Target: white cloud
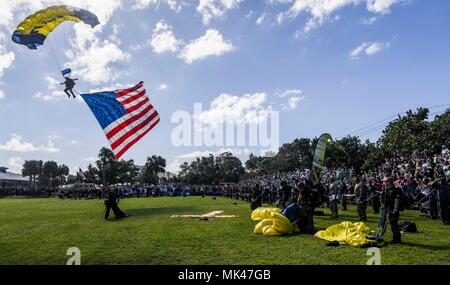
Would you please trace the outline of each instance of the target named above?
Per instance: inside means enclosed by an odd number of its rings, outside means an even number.
[[[267,14],[268,13],[264,13],[259,17],[258,18],[255,23],[257,24],[255,25],[261,26],[264,22],[266,18]]]
[[[10,68],[12,64],[15,59],[15,53],[6,51],[5,47],[0,43],[0,86],[2,83],[2,78],[6,70]],[[4,92],[0,89],[0,99],[4,98],[5,96]],[[1,18],[1,13],[0,16]]]
[[[360,59],[363,55],[367,55],[367,56],[376,54],[385,50],[389,49],[390,45],[390,43],[375,42],[369,43],[364,42],[359,46],[350,52],[350,57],[352,60],[356,60]]]
[[[53,143],[51,139],[49,137],[47,145],[37,146],[35,146],[31,143],[24,141],[22,137],[18,135],[14,134],[12,134],[10,140],[3,144],[0,143],[0,149],[1,151],[24,152],[33,152],[40,151],[44,152],[55,153],[60,151],[60,149],[56,148]]]
[[[307,33],[316,28],[324,24],[334,12],[349,6],[356,6],[362,3],[366,3],[368,11],[377,14],[386,14],[390,12],[391,6],[404,0],[269,0],[268,3],[273,4],[291,4],[290,8],[285,12],[278,13],[277,20],[278,24],[282,23],[287,19],[291,19],[295,18],[304,12],[310,15],[303,29],[303,33]],[[371,17],[371,21],[375,21],[375,19]]]
[[[218,31],[214,29],[210,29],[206,31],[205,35],[197,39],[192,41],[184,47],[179,56],[181,58],[187,63],[190,64],[198,60],[202,60],[208,57],[213,56],[220,56],[224,54],[232,51],[235,49],[231,42],[224,39],[222,35]]]
[[[180,172],[179,166],[183,163],[178,160],[174,160],[166,166],[165,170],[172,173],[177,174]]]
[[[200,157],[206,157],[210,155],[208,154],[214,154],[210,151],[195,151],[190,153],[182,154],[177,156],[178,158],[182,158],[186,159]]]
[[[0,79],[4,74],[5,70],[6,70],[11,67],[12,64],[15,58],[15,56],[14,52],[7,52],[4,46],[0,44]]]
[[[37,99],[48,102],[51,101],[58,101],[62,99],[67,99],[67,95],[62,91],[58,91],[54,90],[47,94],[43,94],[42,92],[38,92],[33,95],[34,98]]]
[[[112,64],[124,61],[129,58],[129,54],[123,51],[119,48],[120,42],[117,36],[118,30],[113,27],[113,32],[109,40],[100,40],[99,34],[107,23],[115,11],[122,6],[122,0],[98,0],[94,1],[76,0],[67,0],[64,4],[70,5],[91,11],[99,17],[100,25],[93,29],[89,26],[82,23],[72,25],[76,34],[74,39],[70,41],[72,48],[67,51],[66,55],[70,60],[64,64],[78,70],[78,75],[84,80],[94,83],[100,83],[116,79],[118,75],[111,66]],[[23,19],[29,14],[43,8],[53,5],[60,4],[60,0],[22,0],[18,1],[2,1],[2,7],[0,10],[0,28],[2,27],[8,32],[16,26],[19,19]]]
[[[167,24],[164,20],[157,23],[153,31],[152,37],[150,41],[150,45],[152,46],[154,52],[159,54],[163,53],[168,52],[174,53],[178,51],[183,42],[175,37],[171,26]]]
[[[311,16],[308,20],[304,28],[304,32],[306,33],[319,26],[323,24],[329,17],[332,13],[346,6],[351,5],[355,5],[359,4],[362,0],[307,0],[309,1],[301,0],[295,0],[287,12],[280,13],[277,20],[280,24],[287,18],[293,18],[297,17],[300,13],[304,12],[308,12]],[[280,2],[286,3],[286,1],[277,1]]]
[[[199,0],[199,3],[197,7],[197,12],[201,14],[204,25],[208,25],[212,19],[222,17],[230,10],[238,7],[245,0]]]
[[[367,10],[369,10],[371,12],[381,14],[386,14],[390,13],[390,10],[391,6],[402,1],[403,0],[368,0],[367,3]]]
[[[288,89],[290,90],[286,90],[282,92],[279,92],[278,91],[277,96],[281,98],[293,96],[302,94],[302,90],[298,89]]]
[[[377,16],[373,16],[369,18],[363,18],[361,21],[362,24],[365,25],[372,25],[380,18]]]
[[[268,97],[266,93],[260,93],[246,94],[242,96],[236,96],[224,93],[213,99],[208,110],[205,110],[198,115],[198,120],[205,126],[217,127],[225,122],[232,122],[235,124],[239,124],[256,123],[268,118],[270,113],[272,110],[272,106],[267,101]]]
[[[47,83],[48,88],[49,92],[42,92],[40,91],[34,94],[33,97],[40,100],[48,102],[51,101],[57,101],[68,98],[67,97],[67,95],[62,91],[58,90],[59,85],[60,87],[60,82],[56,79],[49,75],[45,75],[44,79]]]
[[[167,84],[161,84],[158,88],[159,91],[166,91],[168,88]]]
[[[168,5],[170,9],[171,9],[178,13],[182,10],[183,6],[188,6],[186,5],[188,4],[181,0],[135,0],[135,4],[131,7],[134,9],[144,9],[150,6],[156,6],[158,9],[160,5],[164,3]]]
[[[68,58],[73,58],[73,61],[66,63],[66,65],[77,71],[77,75],[81,77],[82,79],[91,83],[96,84],[112,81],[118,78],[119,74],[116,69],[114,69],[112,65],[130,60],[131,54],[121,50],[117,43],[107,40],[102,40],[97,37],[89,26],[83,25],[75,25],[76,37],[72,43],[74,49],[67,52],[66,54]]]
[[[24,161],[19,157],[11,157],[13,158],[9,158],[7,162],[9,167],[12,172],[21,172],[21,171],[23,167]]]
[[[0,10],[0,26],[4,26],[6,28],[13,28],[14,25],[13,21],[24,18],[29,14],[43,8],[54,5],[61,5],[61,0],[23,0],[13,1],[7,0],[9,1],[2,1],[2,6]],[[122,0],[97,0],[93,1],[77,0],[65,0],[64,4],[75,6],[83,9],[87,9],[97,15],[102,25],[105,24],[116,10],[122,6]]]
[[[289,109],[296,109],[300,101],[304,99],[304,97],[302,96],[294,96],[290,98],[289,97],[288,104]]]
[[[207,151],[209,150],[203,151],[196,151],[176,156],[178,158],[189,159],[193,159],[199,157],[206,157],[210,155],[211,154],[215,156],[217,156],[223,153],[228,152],[229,152],[236,156],[247,155],[250,153],[250,150],[246,148],[220,148],[219,150],[213,151]]]
[[[95,157],[88,157],[81,159],[86,162],[94,162],[98,159]]]

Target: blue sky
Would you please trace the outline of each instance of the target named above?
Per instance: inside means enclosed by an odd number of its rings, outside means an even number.
[[[170,170],[174,171],[177,164],[200,153],[220,151],[221,147],[175,147],[171,141],[171,134],[176,125],[171,122],[172,113],[182,110],[192,113],[195,102],[202,103],[206,119],[219,112],[245,115],[250,112],[274,110],[280,112],[280,143],[289,142],[298,137],[315,137],[326,131],[337,138],[387,117],[420,106],[431,106],[449,103],[450,45],[450,2],[441,0],[308,0],[203,0],[199,1],[161,0],[114,0],[80,1],[31,0],[7,1],[1,0],[0,8],[0,164],[17,171],[25,159],[54,160],[68,165],[73,170],[86,167],[97,155],[100,148],[108,145],[103,133],[85,103],[80,100],[67,100],[56,81],[63,81],[54,65],[71,67],[79,78],[78,91],[109,90],[130,87],[143,79],[151,100],[161,115],[161,123],[123,156],[142,165],[148,155],[159,154],[166,158]],[[93,30],[84,24],[65,23],[49,36],[47,46],[36,52],[12,43],[10,37],[16,25],[27,15],[44,7],[62,3],[69,4],[92,11],[100,18],[101,24]],[[245,160],[250,152],[260,153],[258,147],[232,147],[232,151]],[[380,133],[374,132],[363,137],[376,140]]]

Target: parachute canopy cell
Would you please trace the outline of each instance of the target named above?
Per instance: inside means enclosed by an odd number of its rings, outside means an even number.
[[[63,69],[65,70],[61,71],[61,74],[64,76],[71,73],[73,71],[69,68],[67,69]]]
[[[43,45],[48,35],[61,24],[66,21],[83,22],[90,25],[93,28],[99,24],[100,24],[98,17],[89,11],[66,5],[61,5],[59,6],[52,6],[37,12],[29,16],[18,25],[16,31],[12,34],[12,39],[15,43],[27,46],[30,49],[37,49],[38,46]]]

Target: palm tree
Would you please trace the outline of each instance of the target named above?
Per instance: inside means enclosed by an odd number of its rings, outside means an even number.
[[[152,157],[148,157],[143,171],[143,180],[148,183],[156,184],[158,181],[158,174],[161,173],[165,173],[166,161],[163,157],[154,155]]]
[[[69,174],[69,167],[63,164],[63,165],[58,166],[59,181],[60,185],[60,186],[64,184],[65,180],[65,176],[66,178]]]

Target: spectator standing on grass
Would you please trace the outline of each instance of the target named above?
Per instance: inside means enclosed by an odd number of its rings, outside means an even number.
[[[400,201],[402,196],[402,192],[394,186],[392,177],[386,177],[384,180],[384,190],[381,196],[381,202],[385,217],[384,218],[381,224],[381,237],[383,237],[386,231],[388,221],[390,225],[393,237],[391,243],[396,244],[401,243],[401,239],[400,230],[398,224],[399,219],[400,215]]]

